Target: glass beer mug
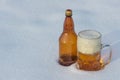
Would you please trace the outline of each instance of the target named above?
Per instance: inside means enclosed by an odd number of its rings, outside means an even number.
[[[77,68],[80,69],[84,70],[93,71],[99,70],[103,68],[105,68],[103,67],[109,63],[111,59],[112,51],[110,45],[105,45],[101,43],[101,35],[102,37],[101,33],[98,32],[93,30],[85,30],[83,31],[82,31],[78,33],[77,42],[77,51],[78,49],[77,58],[78,58],[77,63]],[[109,52],[105,54],[102,53],[104,52],[102,52],[104,48],[108,48],[109,50]]]

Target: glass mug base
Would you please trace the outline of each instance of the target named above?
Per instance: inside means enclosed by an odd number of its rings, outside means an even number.
[[[74,63],[76,62],[77,58],[77,56],[72,56],[64,55],[60,57],[58,63],[64,66],[69,66]]]
[[[101,63],[96,63],[98,64],[94,66],[92,65],[83,64],[85,65],[81,64],[78,64],[77,62],[76,67],[78,69],[88,71],[96,71],[100,70],[104,68],[104,65],[103,67]]]
[[[92,55],[88,54],[90,55],[86,54],[83,54],[79,52],[78,56],[79,56],[78,60],[77,61],[77,66],[76,64],[77,69],[85,70],[90,71],[95,71],[103,69],[105,65],[101,58],[100,52],[98,52]]]

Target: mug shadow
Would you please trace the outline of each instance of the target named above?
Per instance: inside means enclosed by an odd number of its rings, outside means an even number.
[[[103,35],[102,42],[106,44],[110,44],[112,48],[112,58],[111,62],[116,61],[118,59],[120,59],[120,52],[119,54],[120,50],[120,38],[119,33],[120,35],[120,30],[116,30],[118,31],[114,31],[109,33],[105,35]]]
[[[120,30],[116,30],[118,31],[114,31],[107,34],[103,35],[102,40],[103,45],[104,43],[107,44],[111,45],[112,51],[112,59],[110,63],[111,63],[119,59],[120,59],[120,52],[119,54],[120,50],[120,40],[119,33],[120,35]],[[70,68],[66,68],[71,72],[78,73],[82,75],[90,74],[89,73],[89,71],[82,70],[78,70],[76,67],[76,64],[78,63],[76,63],[70,66],[68,67]],[[98,71],[100,71],[104,69],[104,68],[100,70]],[[93,72],[95,72],[94,70]],[[91,72],[91,71],[90,70],[90,72]]]

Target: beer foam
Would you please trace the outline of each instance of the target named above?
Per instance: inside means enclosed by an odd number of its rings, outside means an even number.
[[[100,51],[101,47],[101,41],[100,36],[101,36],[98,32],[92,31],[86,31],[88,32],[84,31],[82,32],[80,32],[77,39],[77,47],[78,51],[84,54],[93,54],[99,51]]]
[[[84,30],[86,31],[81,31],[78,35],[84,38],[90,39],[99,38],[101,35],[99,32],[90,30]]]

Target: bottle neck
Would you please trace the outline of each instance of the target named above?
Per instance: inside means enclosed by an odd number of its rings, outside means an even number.
[[[64,23],[64,27],[63,32],[69,32],[73,31],[74,33],[74,24],[73,20],[71,16],[66,16]]]

